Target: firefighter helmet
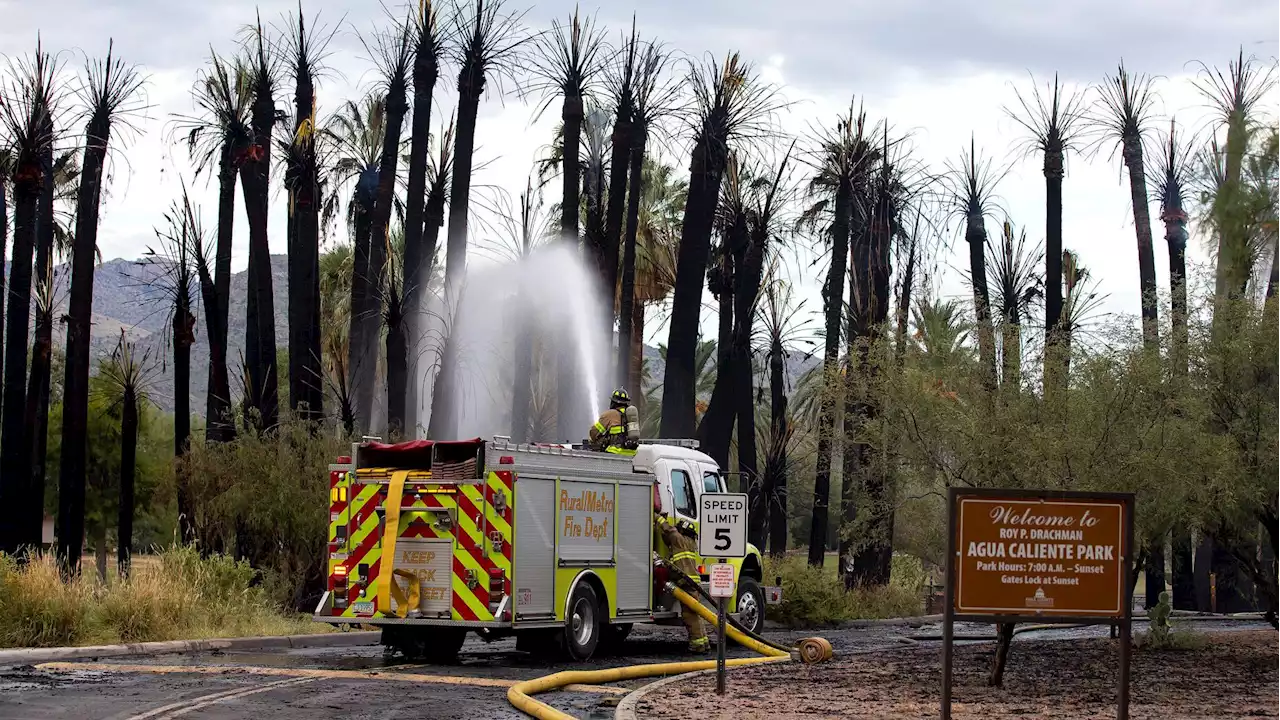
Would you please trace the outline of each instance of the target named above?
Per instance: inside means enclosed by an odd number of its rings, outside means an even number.
[[[611,408],[617,409],[617,408],[629,406],[631,401],[628,393],[624,388],[618,387],[612,394],[610,398],[610,404]]]

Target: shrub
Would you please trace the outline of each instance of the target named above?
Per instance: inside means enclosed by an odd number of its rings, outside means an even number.
[[[828,568],[816,568],[809,566],[804,556],[796,555],[780,559],[766,558],[765,578],[782,577],[783,603],[768,608],[769,618],[793,628],[837,623],[851,620],[911,616],[920,615],[922,608],[922,590],[925,574],[920,560],[906,556],[894,556],[893,581],[887,586],[846,591],[842,581]]]
[[[64,581],[52,555],[40,555],[21,565],[8,556],[0,555],[0,646],[48,646],[206,638],[229,636],[289,634],[322,631],[323,627],[284,612],[263,588],[252,585],[256,572],[246,564],[218,554],[203,559],[192,547],[175,547],[161,553],[157,562],[135,563],[129,578],[102,585],[89,574]]]

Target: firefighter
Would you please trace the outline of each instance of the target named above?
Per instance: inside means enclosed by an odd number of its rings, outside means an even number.
[[[613,392],[610,398],[610,408],[603,412],[589,431],[589,444],[591,448],[599,451],[618,452],[625,454],[634,454],[634,448],[627,448],[628,429],[627,409],[630,405],[630,397],[626,390],[620,387]]]
[[[659,511],[655,511],[655,528],[666,547],[668,555],[667,560],[696,584],[700,582],[697,564],[699,559],[696,549],[697,536],[692,524],[686,520],[677,520],[675,525]],[[700,653],[708,651],[710,646],[700,617],[690,609],[682,609],[682,619],[686,626],[689,640],[688,646],[689,652]]]

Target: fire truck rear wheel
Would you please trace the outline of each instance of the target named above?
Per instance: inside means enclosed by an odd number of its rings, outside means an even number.
[[[456,661],[458,653],[465,641],[467,631],[462,628],[436,627],[432,628],[418,627],[388,627],[383,630],[383,644],[402,653],[407,659],[434,664],[450,664]]]
[[[566,653],[572,660],[585,661],[591,657],[600,641],[602,623],[600,615],[600,604],[595,591],[587,582],[579,582],[574,590],[568,605],[562,643]]]

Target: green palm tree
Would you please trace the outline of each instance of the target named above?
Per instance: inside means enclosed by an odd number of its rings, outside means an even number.
[[[675,168],[647,157],[642,167],[641,193],[637,200],[634,249],[634,271],[630,274],[632,287],[630,311],[619,312],[621,317],[628,318],[625,350],[629,356],[626,386],[643,397],[641,367],[647,307],[664,302],[674,288],[678,242],[678,224],[687,196],[687,182],[677,177]]]

